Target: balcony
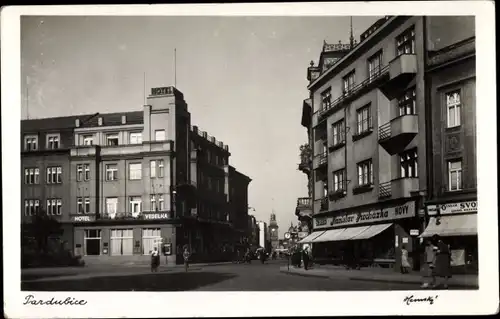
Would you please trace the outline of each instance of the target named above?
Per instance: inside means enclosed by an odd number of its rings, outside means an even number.
[[[389,77],[389,66],[384,66],[386,67],[381,67],[377,70],[371,73],[369,77],[360,83],[355,85],[345,92],[339,97],[326,106],[321,108],[317,113],[318,119],[316,125],[323,123],[326,119],[327,115],[332,113],[339,109],[342,105],[351,101],[355,99],[364,93],[370,90],[383,84]],[[313,125],[315,124],[313,119]]]
[[[398,56],[389,63],[389,79],[381,87],[382,92],[386,95],[387,98],[391,100],[400,94],[401,90],[407,87],[410,81],[413,79],[417,72],[417,58],[415,54],[403,54]]]
[[[412,197],[412,193],[419,190],[419,178],[399,178],[391,181],[392,197],[393,198],[408,198]]]
[[[298,216],[299,220],[304,220],[312,218],[312,202],[311,198],[307,197],[303,197],[305,198],[298,198],[297,201],[297,205],[295,214]]]
[[[391,193],[392,187],[391,189],[392,183],[392,181],[388,181],[390,182],[380,183],[379,186],[379,196],[378,194],[379,199],[381,199],[390,198],[392,195],[392,191]]]
[[[333,191],[329,192],[328,195],[329,199],[333,201],[338,200],[346,196],[347,195],[347,191],[345,186],[341,189],[340,189]]]
[[[390,155],[393,155],[404,149],[413,139],[418,133],[418,115],[404,115],[395,118],[389,122],[379,127],[378,137],[379,143]]]
[[[77,146],[71,149],[70,152],[71,157],[92,157],[96,156],[97,152],[97,146],[93,145],[89,146]]]
[[[313,163],[313,168],[316,169],[325,169],[327,166],[328,159],[328,155],[327,151],[324,152],[315,156]]]

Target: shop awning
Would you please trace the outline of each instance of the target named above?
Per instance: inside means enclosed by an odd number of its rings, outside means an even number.
[[[355,240],[368,239],[373,237],[379,234],[388,228],[392,225],[392,223],[388,223],[386,224],[372,225],[367,228],[366,230],[351,238],[351,240]]]
[[[317,231],[310,234],[304,238],[297,242],[300,243],[309,243],[313,241],[316,238],[322,235],[326,231]]]
[[[328,242],[337,240],[335,238],[341,234],[345,229],[346,228],[341,228],[339,229],[333,229],[325,231],[322,235],[316,238],[311,242],[315,243],[322,242]]]
[[[477,235],[477,214],[466,214],[464,215],[453,215],[437,217],[431,217],[428,225],[425,231],[418,237],[432,237],[433,235],[446,236],[462,236]]]
[[[370,226],[360,226],[356,227],[351,227],[347,228],[334,239],[334,241],[342,241],[349,240],[363,232],[367,230]]]

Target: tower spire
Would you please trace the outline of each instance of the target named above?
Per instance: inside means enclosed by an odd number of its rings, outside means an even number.
[[[352,15],[350,18],[350,43],[351,49],[352,49],[354,45],[353,28],[352,19]]]

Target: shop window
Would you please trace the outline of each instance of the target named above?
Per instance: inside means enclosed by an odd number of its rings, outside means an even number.
[[[111,229],[111,255],[133,255],[133,229]]]
[[[146,255],[150,254],[154,249],[154,247],[157,247],[158,251],[161,252],[161,244],[162,240],[161,235],[161,229],[159,228],[151,228],[149,229],[143,229],[142,232],[142,240],[143,254]]]
[[[84,254],[87,255],[100,255],[101,237],[101,230],[99,229],[85,229],[84,232]]]

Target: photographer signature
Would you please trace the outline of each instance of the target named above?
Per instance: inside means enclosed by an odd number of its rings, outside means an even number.
[[[409,305],[413,303],[418,303],[427,302],[431,305],[433,305],[435,300],[438,298],[438,295],[434,296],[420,297],[416,297],[413,295],[403,298],[405,299],[402,301],[408,305]]]

